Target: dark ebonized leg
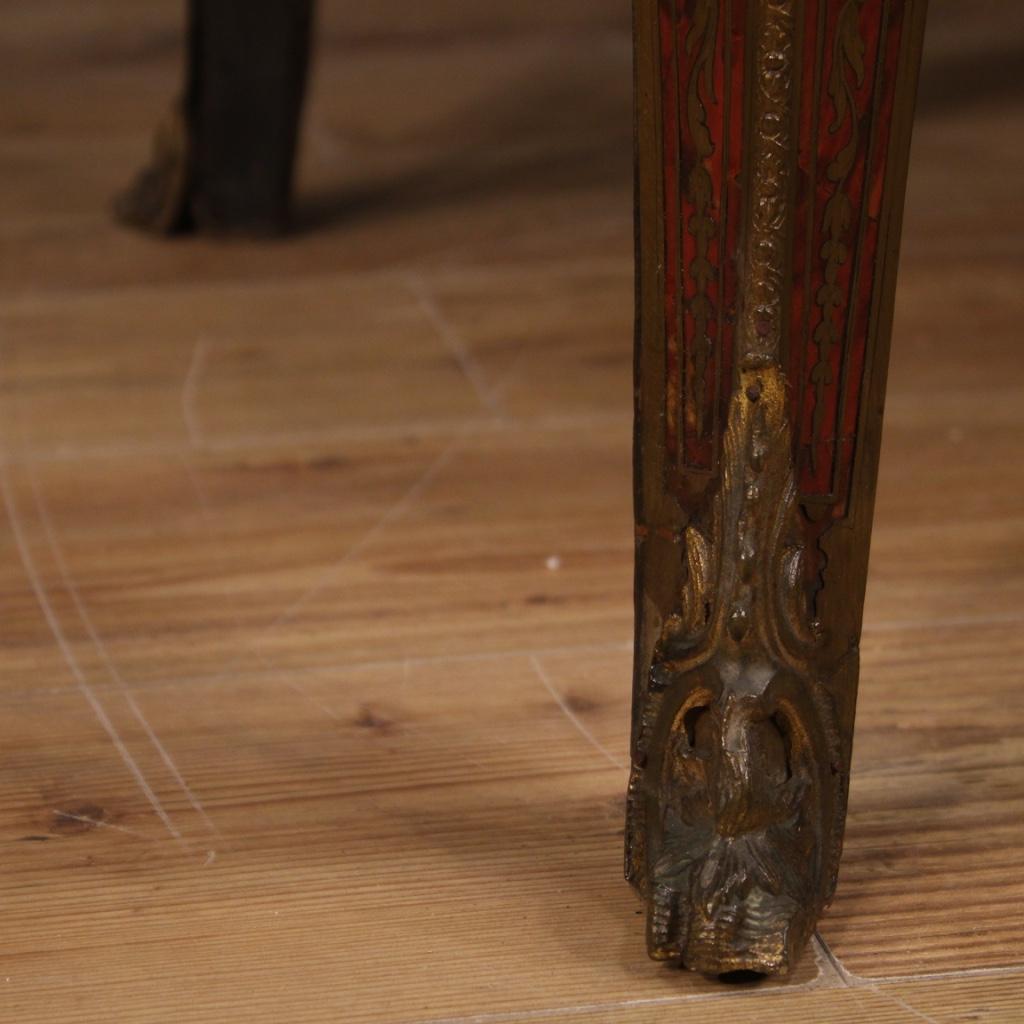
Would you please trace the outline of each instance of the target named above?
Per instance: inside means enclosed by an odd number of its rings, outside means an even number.
[[[183,96],[157,131],[152,160],[116,205],[122,220],[161,233],[195,230],[219,233],[278,233],[287,227],[297,137],[308,65],[312,24],[312,0],[190,0],[186,76]]]

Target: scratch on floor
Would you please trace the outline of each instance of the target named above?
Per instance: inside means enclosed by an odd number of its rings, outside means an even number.
[[[104,707],[95,694],[77,660],[54,611],[30,550],[11,487],[6,461],[0,457],[0,489],[21,563],[51,632],[79,690],[110,739],[122,761],[169,833],[177,840],[183,841],[183,837],[165,810],[111,721]]]
[[[339,715],[325,703],[310,693],[298,683],[293,680],[286,679],[282,681],[288,688],[318,709],[327,717],[336,722],[341,720]]]
[[[468,1015],[418,1020],[413,1024],[515,1024],[526,1021],[541,1021],[546,1019],[593,1014],[610,1014],[625,1010],[677,1006],[682,1007],[692,1004],[750,998],[742,988],[723,986],[718,990],[636,998],[603,1002],[584,1003],[555,1007],[490,1012]],[[767,999],[791,993],[809,991],[815,987],[815,980],[801,983],[781,984],[758,990],[758,997]]]
[[[816,931],[809,944],[812,953],[814,957],[818,975],[807,984],[812,988],[840,988],[847,987],[848,983],[843,976],[830,950],[826,950],[825,944]]]
[[[538,658],[534,655],[530,655],[530,663],[542,683],[558,706],[578,732],[615,767],[625,771],[626,765],[606,748],[572,709],[554,686]]]
[[[136,830],[78,813],[76,813],[55,809],[51,812],[55,817],[87,824],[93,827],[112,829],[150,842],[155,842],[152,838]]]
[[[186,453],[179,453],[179,460],[188,478],[201,512],[203,519],[208,521],[212,519],[212,510],[208,496],[199,476]]]
[[[184,379],[181,391],[181,406],[182,416],[190,444],[194,447],[201,447],[204,442],[203,432],[197,406],[198,402],[199,381],[206,364],[210,344],[205,338],[201,337],[196,340]]]
[[[342,718],[329,706],[293,680],[285,679],[283,684],[317,708],[327,717],[335,722],[341,722]],[[429,736],[428,731],[407,721],[403,720],[400,725],[404,731],[412,735],[425,737]],[[491,770],[493,766],[489,767],[471,755],[463,752],[460,756],[461,760],[473,765],[485,773]],[[410,663],[407,659],[404,663],[403,679],[402,688],[405,689]],[[508,741],[500,740],[503,744]]]
[[[892,1002],[927,1024],[939,1024],[933,1018],[922,1012],[895,993],[878,987],[887,979],[868,979],[850,972],[835,954],[820,932],[815,932],[813,940],[827,961],[833,968],[844,986],[852,991],[856,1001],[856,991],[867,991]],[[865,1015],[870,1017],[869,1008],[865,1008]]]
[[[463,442],[466,431],[462,431],[442,451],[427,468],[401,496],[342,556],[322,571],[320,578],[270,622],[265,632],[269,633],[291,620],[317,595],[323,590],[338,571],[369,546],[384,530],[408,511],[420,496],[451,461]]]
[[[873,979],[874,983],[882,984],[908,982],[918,982],[955,979],[961,979],[1010,976],[1024,975],[1024,965],[1012,965],[1008,966],[971,968],[932,972],[927,972],[903,975],[882,976]]]
[[[154,731],[138,705],[97,630],[81,596],[76,583],[66,563],[47,505],[40,489],[34,468],[30,462],[27,467],[30,485],[38,515],[64,587],[71,598],[80,619],[113,681],[122,692],[130,710],[168,770],[192,807],[200,817],[209,831],[216,833],[216,828],[196,795],[188,785],[166,748]]]
[[[887,991],[882,991],[875,985],[870,986],[872,991],[888,999],[908,1012],[914,1015],[926,1024],[939,1024],[935,1019],[919,1010],[900,996],[893,992]]]
[[[142,712],[131,693],[118,675],[119,684],[125,688],[125,698],[134,716],[142,727],[148,738],[195,812],[199,815],[207,829],[216,836],[219,832],[195,793],[187,783],[178,767]],[[104,654],[104,660],[113,667]]]
[[[406,277],[406,283],[424,314],[474,390],[482,406],[493,415],[500,418],[503,414],[497,393],[490,387],[482,368],[461,334],[444,314],[427,284],[419,274],[409,273]]]
[[[815,931],[812,938],[812,943],[816,947],[816,951],[832,969],[846,987],[852,987],[856,984],[856,980],[839,960],[836,956],[827,942],[819,932]]]
[[[187,457],[183,455],[180,459],[201,510],[202,517],[206,525],[206,529],[210,531],[213,518],[211,506],[199,479]],[[307,691],[300,683],[287,678],[282,680],[285,686],[304,700],[311,704],[327,717],[334,721],[340,721],[339,716],[325,703]],[[253,652],[265,671],[273,673],[273,667],[264,653],[252,644]],[[240,631],[244,630],[244,625],[233,603],[229,601],[229,611],[235,626]],[[237,660],[233,665],[221,671],[213,679],[218,680],[232,674],[239,664]],[[226,588],[222,588],[226,598],[231,597]],[[215,851],[211,851],[211,856],[216,857]],[[208,860],[207,865],[213,862]]]

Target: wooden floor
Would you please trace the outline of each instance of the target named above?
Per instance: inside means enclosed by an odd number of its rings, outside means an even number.
[[[837,900],[793,979],[756,987],[724,986],[646,961],[639,905],[620,877],[631,647],[631,327],[630,42],[626,0],[408,0],[386,5],[327,0],[302,166],[302,232],[282,243],[155,242],[114,226],[107,203],[147,153],[149,131],[176,85],[180,0],[35,0],[6,9],[0,53],[0,482],[6,515],[0,539],[0,1019],[8,1023],[283,1022],[738,1022],[1024,1022],[1024,379],[1020,367],[1024,309],[1024,7],[1013,0],[934,0],[910,197],[873,558],[847,847]]]

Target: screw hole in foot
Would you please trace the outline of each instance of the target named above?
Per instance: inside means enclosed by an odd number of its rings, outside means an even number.
[[[762,973],[752,970],[741,969],[724,972],[718,975],[718,980],[725,984],[732,985],[753,985],[763,981],[768,976]]]

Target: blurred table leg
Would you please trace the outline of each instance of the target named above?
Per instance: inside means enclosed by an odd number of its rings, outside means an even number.
[[[190,0],[184,95],[157,130],[152,160],[117,202],[118,215],[129,223],[162,233],[195,230],[222,233],[277,233],[287,228],[294,159],[311,42],[312,0]]]

